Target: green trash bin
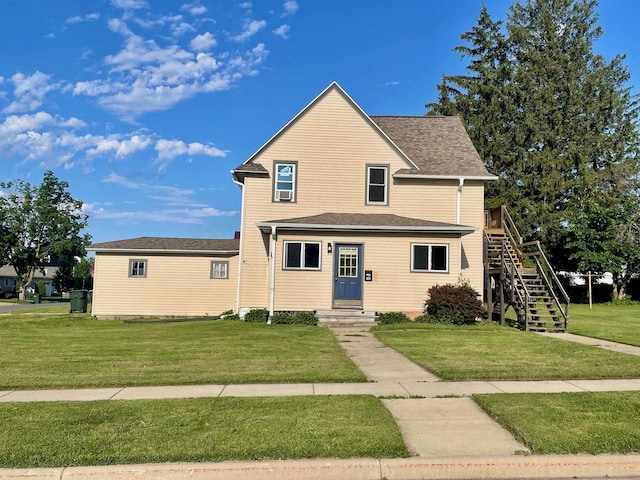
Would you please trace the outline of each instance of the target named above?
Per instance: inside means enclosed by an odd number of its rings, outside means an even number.
[[[34,304],[40,304],[41,302],[41,295],[37,293],[33,296]]]
[[[87,309],[88,291],[86,290],[75,290],[70,292],[70,313],[86,313]]]

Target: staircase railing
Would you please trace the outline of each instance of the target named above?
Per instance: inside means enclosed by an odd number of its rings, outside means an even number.
[[[523,257],[529,258],[534,260],[536,264],[537,270],[541,277],[551,297],[552,302],[563,317],[563,321],[564,329],[566,329],[569,310],[570,301],[569,297],[550,264],[547,257],[542,249],[539,241],[534,241],[521,244],[522,253]],[[533,251],[525,252],[525,249],[533,247]],[[561,300],[556,293],[556,292],[560,292]]]
[[[502,273],[508,281],[510,300],[516,309],[516,314],[518,315],[517,307],[519,307],[523,310],[524,316],[523,322],[525,330],[527,332],[531,316],[530,307],[531,301],[530,296],[523,278],[521,275],[517,266],[517,260],[513,256],[507,245],[508,240],[504,239],[502,242],[501,267]]]

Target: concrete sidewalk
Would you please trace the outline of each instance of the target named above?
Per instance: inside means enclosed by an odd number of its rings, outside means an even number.
[[[237,480],[280,480],[284,479],[307,480],[399,480],[438,479],[542,479],[575,478],[580,479],[609,478],[640,478],[640,455],[603,455],[599,456],[519,456],[461,457],[390,459],[323,459],[284,461],[155,464],[110,466],[19,469],[0,469],[0,480],[96,480],[100,479],[119,480]]]
[[[615,351],[616,352],[631,355],[640,356],[640,347],[619,343],[611,341],[567,333],[538,332],[540,335],[586,345],[595,346],[607,350]]]

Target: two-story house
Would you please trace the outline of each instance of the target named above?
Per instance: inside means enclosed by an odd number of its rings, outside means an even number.
[[[149,315],[213,315],[227,309],[243,312],[250,308],[266,308],[273,311],[352,309],[374,312],[392,311],[421,312],[430,286],[466,280],[480,293],[483,288],[483,267],[484,181],[496,179],[486,170],[459,117],[411,116],[368,116],[337,83],[332,83],[241,165],[232,170],[233,181],[242,189],[240,240],[153,239],[146,238],[94,244],[91,249],[96,251],[93,315],[100,316]]]

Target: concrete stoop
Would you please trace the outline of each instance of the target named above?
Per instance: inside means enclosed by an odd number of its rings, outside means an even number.
[[[337,327],[370,326],[375,325],[376,312],[359,310],[360,309],[334,309],[332,310],[319,310],[315,312],[319,320],[318,326]]]

